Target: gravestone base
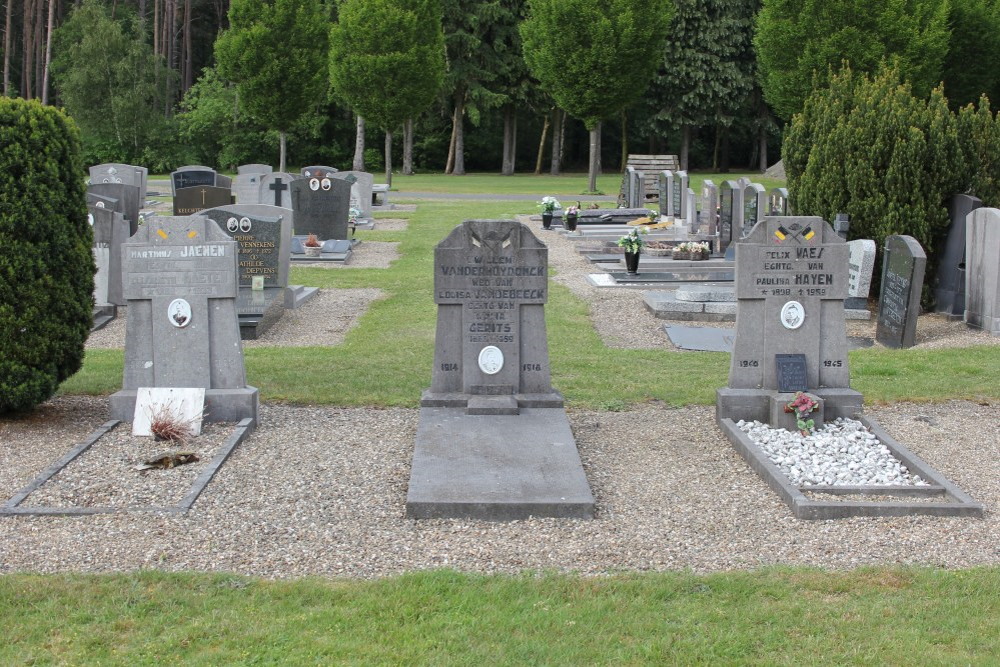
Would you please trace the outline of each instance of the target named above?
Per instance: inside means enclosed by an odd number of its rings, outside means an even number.
[[[535,517],[591,519],[594,515],[594,501],[565,412],[562,408],[524,408],[517,417],[502,415],[468,415],[463,408],[421,407],[406,504],[407,518],[452,518],[497,521],[520,520]]]
[[[458,392],[449,393],[424,390],[421,399],[421,407],[432,407],[465,408],[468,414],[518,414],[519,408],[562,408],[564,404],[564,397],[558,392],[554,391],[550,393],[520,393],[503,396],[479,396]],[[473,412],[470,410],[497,409],[503,407],[509,410],[512,404],[514,411],[502,412]],[[489,399],[502,399],[491,403]]]
[[[205,411],[202,422],[237,422],[249,418],[257,424],[259,405],[259,393],[257,388],[250,386],[240,388],[222,389],[205,389]],[[134,416],[138,389],[123,390],[110,395],[110,409],[111,419],[131,423]]]
[[[236,310],[238,315],[241,340],[256,340],[270,329],[283,316],[286,305],[286,288],[274,287],[256,291],[246,288],[240,288],[236,301]]]
[[[794,394],[781,394],[774,390],[752,389],[734,389],[729,387],[717,389],[716,420],[731,419],[734,423],[741,420],[771,423],[771,406],[773,402],[784,400],[783,404],[793,399]],[[809,389],[808,393],[821,399],[823,404],[823,417],[828,421],[843,417],[857,419],[862,414],[863,404],[863,397],[861,393],[851,389],[840,388]],[[789,397],[786,401],[780,397]]]
[[[794,412],[785,412],[785,406],[796,398],[796,393],[777,393],[769,396],[769,418],[767,422],[771,428],[783,428],[790,432],[798,432],[797,420]],[[821,429],[824,425],[825,400],[811,392],[803,392],[819,405],[808,415],[807,420],[812,419],[816,430]]]
[[[317,295],[320,288],[300,285],[289,285],[286,289],[284,303],[286,309],[297,309]]]
[[[102,304],[93,306],[92,316],[93,324],[92,322],[91,332],[99,330],[117,317],[117,306],[114,304]]]
[[[356,240],[330,240],[324,241],[321,254],[317,257],[310,257],[299,251],[302,237],[293,237],[291,257],[291,262],[319,262],[346,263],[349,259],[353,251],[354,246],[361,242]],[[295,243],[297,239],[300,243]]]

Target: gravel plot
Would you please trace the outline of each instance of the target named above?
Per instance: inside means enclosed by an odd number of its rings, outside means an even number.
[[[444,566],[479,572],[515,572],[528,568],[599,574],[621,570],[691,569],[700,572],[783,564],[848,568],[863,564],[917,563],[953,567],[1000,563],[1000,524],[995,509],[1000,499],[1000,406],[951,401],[938,405],[900,404],[868,411],[901,441],[987,507],[986,519],[919,517],[799,521],[736,454],[714,424],[712,408],[670,409],[652,404],[624,412],[570,412],[570,419],[597,503],[595,521],[545,519],[500,523],[454,520],[405,520],[405,495],[418,411],[262,406],[261,427],[239,447],[189,513],[181,516],[123,514],[80,517],[0,517],[0,571],[118,571],[152,567],[169,570],[230,571],[276,578],[311,574],[371,577]],[[107,417],[107,399],[74,397],[55,399],[42,408],[42,418],[5,423],[0,451],[0,489],[6,498]],[[72,433],[57,447],[52,434]]]
[[[111,507],[121,508],[151,506],[163,507],[174,505],[182,500],[200,473],[208,466],[220,447],[233,431],[235,424],[205,423],[200,436],[191,439],[189,443],[176,446],[146,437],[131,436],[131,425],[120,425],[100,439],[41,487],[27,497],[20,507]],[[135,470],[136,466],[164,454],[194,451],[199,461],[167,469]]]

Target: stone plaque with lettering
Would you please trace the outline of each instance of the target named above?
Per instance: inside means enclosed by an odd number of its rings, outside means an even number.
[[[886,346],[893,348],[905,348],[915,345],[917,317],[920,313],[920,299],[926,262],[926,255],[919,243],[912,236],[890,235],[885,239],[881,287],[876,332],[876,340]]]
[[[778,354],[774,356],[777,376],[778,393],[790,393],[808,390],[808,383],[806,359],[804,354]]]
[[[743,242],[736,245],[737,328],[731,360],[729,387],[778,390],[775,362],[775,353],[805,355],[808,388],[849,387],[848,350],[844,314],[844,300],[848,292],[848,247],[825,221],[817,217],[766,217]]]
[[[202,387],[206,389],[207,419],[215,421],[237,421],[245,417],[257,417],[257,390],[246,385],[236,306],[237,284],[236,280],[237,244],[206,217],[151,217],[122,249],[124,295],[128,304],[123,389],[111,397],[112,418],[131,421],[138,387]]]
[[[332,177],[314,178],[301,178],[291,183],[291,195],[292,207],[295,212],[294,233],[300,235],[316,234],[319,239],[324,241],[330,239],[345,240],[349,238],[348,231],[349,211],[352,186],[347,180],[336,178]]]
[[[284,217],[282,208],[263,205],[234,205],[205,210],[200,213],[216,222],[220,228],[239,243],[238,271],[240,287],[252,287],[254,275],[264,277],[264,287],[284,287],[288,285],[291,245],[291,220]]]
[[[520,406],[549,407],[561,405],[561,397],[551,388],[544,309],[547,300],[548,274],[547,249],[525,226],[511,220],[470,220],[457,227],[435,250],[435,301],[438,305],[438,320],[432,386],[424,395],[423,406],[464,405],[473,396],[515,396]]]
[[[182,216],[191,215],[207,209],[233,204],[230,187],[203,186],[177,189],[173,199],[173,211],[175,216]]]

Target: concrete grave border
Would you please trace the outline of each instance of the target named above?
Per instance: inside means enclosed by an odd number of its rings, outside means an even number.
[[[116,420],[109,420],[89,434],[84,441],[76,445],[61,458],[44,470],[29,483],[0,506],[0,516],[81,516],[112,513],[133,512],[183,514],[190,510],[195,502],[233,452],[256,428],[256,419],[249,417],[239,421],[234,430],[222,445],[219,451],[206,468],[202,471],[179,503],[171,506],[95,507],[50,507],[44,506],[18,507],[32,493],[94,445],[102,437],[123,422]]]
[[[911,472],[931,483],[927,486],[831,486],[823,485],[797,486],[792,484],[761,448],[756,445],[730,418],[717,419],[719,427],[739,454],[782,500],[798,519],[819,520],[859,517],[876,517],[921,515],[983,518],[984,507],[904,446],[895,440],[877,423],[861,415],[853,418],[860,420]],[[922,496],[927,497],[943,496],[948,501],[937,503],[843,501],[845,502],[810,500],[802,491],[850,495],[890,495],[906,497]]]

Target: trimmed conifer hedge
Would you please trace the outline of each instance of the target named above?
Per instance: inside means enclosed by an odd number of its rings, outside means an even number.
[[[52,396],[61,382],[80,369],[84,354],[84,344],[91,326],[95,267],[92,252],[92,231],[88,223],[80,141],[75,123],[59,109],[20,99],[0,98],[0,413],[27,411]]]

